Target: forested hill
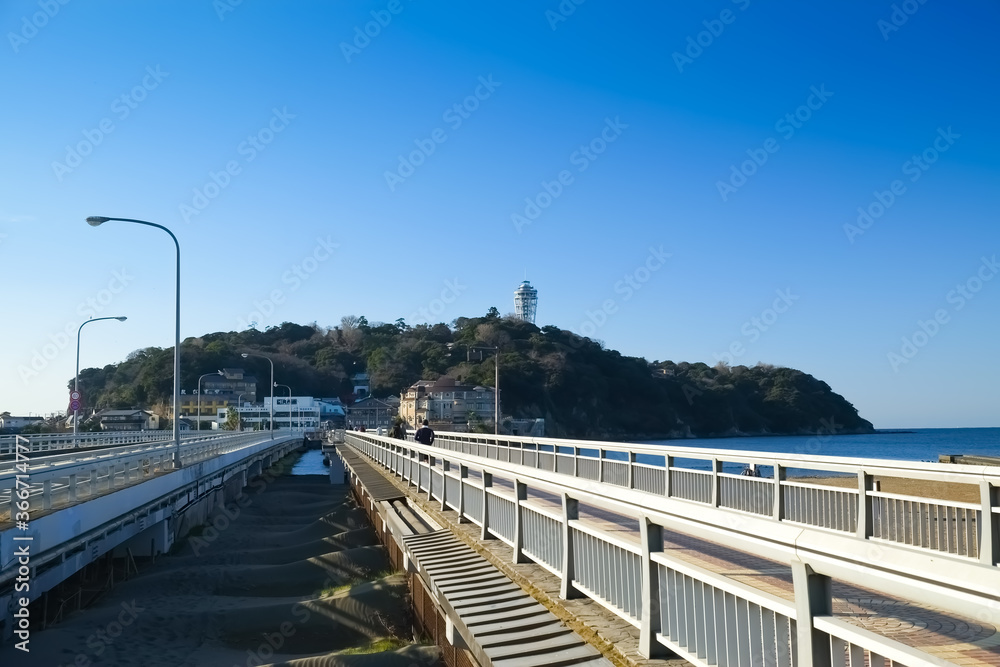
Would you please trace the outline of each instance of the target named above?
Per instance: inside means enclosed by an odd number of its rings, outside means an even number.
[[[260,352],[274,359],[276,382],[291,386],[296,395],[351,397],[351,375],[366,371],[371,375],[372,393],[378,397],[396,394],[419,379],[435,379],[444,373],[472,384],[494,386],[493,354],[469,350],[476,345],[499,346],[501,400],[504,414],[522,418],[545,417],[547,436],[612,439],[763,434],[852,433],[873,431],[871,423],[859,417],[855,408],[822,381],[795,369],[767,366],[710,367],[703,363],[650,362],[641,358],[627,357],[598,343],[553,326],[541,327],[498,315],[493,308],[485,318],[460,318],[451,325],[369,324],[364,318],[346,317],[333,328],[287,323],[264,331],[222,332],[184,340],[181,351],[182,389],[192,391],[199,375],[227,367],[241,367],[257,376],[259,388],[267,388],[271,370],[265,358],[240,358],[241,351]],[[172,349],[148,348],[135,351],[121,364],[81,371],[80,385],[90,405],[99,408],[151,407],[164,414],[172,392]]]

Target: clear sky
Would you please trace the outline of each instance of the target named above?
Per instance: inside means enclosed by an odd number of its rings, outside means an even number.
[[[97,322],[83,329],[81,367],[118,362],[140,347],[173,345],[174,249],[162,231],[120,222],[88,227],[87,215],[140,218],[172,228],[182,247],[182,337],[292,322],[334,325],[347,313],[373,321],[441,321],[513,309],[513,291],[526,276],[539,291],[538,320],[600,339],[610,348],[652,360],[789,365],[824,379],[878,427],[997,426],[1000,368],[995,341],[1000,320],[998,102],[1000,6],[987,0],[788,4],[745,0],[683,3],[537,2],[315,2],[6,0],[0,4],[0,87],[5,93],[0,138],[0,256],[4,273],[0,411],[46,413],[64,409],[74,368],[76,329],[87,316],[126,315],[128,322]]]

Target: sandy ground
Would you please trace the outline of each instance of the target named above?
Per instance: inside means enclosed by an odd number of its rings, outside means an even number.
[[[408,592],[404,576],[390,573],[386,556],[344,486],[331,486],[326,476],[281,477],[244,490],[245,496],[228,506],[229,517],[212,516],[214,525],[187,539],[173,555],[162,557],[91,607],[46,630],[33,632],[30,655],[6,646],[0,649],[0,665],[79,666],[99,665],[161,667],[294,665],[298,667],[378,666],[421,667],[440,664],[436,647],[410,645],[398,650],[374,654],[338,655],[339,650],[365,646],[387,635],[410,637]]]
[[[980,490],[978,486],[970,485],[876,476],[875,480],[879,482],[882,492],[934,499],[974,503],[980,503]],[[859,485],[855,477],[837,477],[819,478],[807,477],[805,478],[795,478],[789,481],[798,481],[850,488],[855,488]]]

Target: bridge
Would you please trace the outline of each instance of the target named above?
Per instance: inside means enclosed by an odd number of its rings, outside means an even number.
[[[0,641],[16,636],[18,610],[39,598],[61,582],[106,555],[114,553],[153,557],[170,549],[176,536],[203,522],[214,508],[238,496],[248,481],[264,472],[271,464],[301,444],[302,431],[187,434],[177,444],[166,431],[102,434],[60,435],[4,438],[0,443]],[[182,467],[175,467],[178,456]]]
[[[459,650],[481,665],[600,665],[605,664],[786,665],[1000,665],[1000,523],[1000,467],[849,459],[824,456],[452,433],[439,434],[433,446],[366,433],[347,432],[335,446],[359,498],[397,565],[410,573],[415,605],[433,609],[443,624],[426,627],[448,654]],[[176,443],[163,432],[36,437],[0,442],[0,606],[6,639],[16,632],[21,596],[33,601],[75,572],[109,554],[157,555],[170,549],[176,535],[205,521],[215,507],[237,496],[250,480],[301,443],[302,432],[193,433]],[[879,489],[879,479],[926,484],[909,495]],[[17,592],[18,579],[30,580],[30,591]],[[954,501],[956,489],[968,498]]]
[[[449,597],[447,571],[435,573],[408,513],[419,512],[461,539],[551,607],[562,607],[566,620],[583,613],[609,658],[635,663],[673,657],[697,665],[908,665],[1000,665],[1000,573],[997,568],[1000,468],[723,450],[448,433],[439,434],[432,446],[350,431],[338,448],[356,489],[387,542],[449,612],[447,639],[467,649],[483,664],[545,664],[545,641],[532,643],[522,662],[505,662],[488,636],[481,638],[460,604]],[[943,494],[904,495],[880,490],[876,480],[892,478],[963,490],[973,501],[946,500]],[[841,487],[791,473],[841,477]],[[501,631],[515,632],[519,622],[515,613]],[[538,624],[526,613],[525,635]],[[745,475],[746,470],[767,470],[767,476]],[[590,664],[588,657],[557,664]]]

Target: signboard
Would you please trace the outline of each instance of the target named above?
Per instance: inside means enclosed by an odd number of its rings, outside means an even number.
[[[70,392],[70,396],[71,400],[76,401],[80,401],[82,397],[82,394],[77,390],[73,390]]]
[[[75,399],[70,402],[70,410],[74,411],[75,412],[81,409],[81,401],[77,399]]]

